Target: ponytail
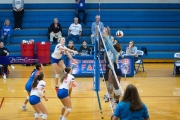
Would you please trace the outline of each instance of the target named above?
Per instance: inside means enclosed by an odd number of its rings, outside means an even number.
[[[44,75],[43,72],[41,72],[36,76],[35,77],[32,85],[32,89],[33,88],[37,87],[38,82],[41,80],[43,80]]]
[[[65,73],[62,78],[61,77],[60,83],[63,83],[64,79],[67,77],[68,73]]]
[[[65,73],[62,78],[61,77],[60,83],[63,83],[64,80],[67,76],[71,70],[71,67],[66,67],[64,71]]]

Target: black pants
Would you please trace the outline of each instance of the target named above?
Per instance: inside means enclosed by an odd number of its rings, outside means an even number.
[[[137,60],[138,62],[138,57],[134,57],[134,69],[136,72],[135,63]]]
[[[7,76],[8,74],[8,65],[7,64],[3,64],[3,74],[4,72]]]
[[[13,9],[14,21],[14,27],[17,28],[22,28],[22,20],[24,13],[24,9],[18,12],[14,10]]]
[[[78,18],[79,24],[81,21],[80,17],[80,13],[81,13],[85,14],[83,16],[83,21],[82,19],[83,22],[86,21],[87,14],[87,10],[85,9],[81,9],[83,10],[76,9],[75,13],[77,18]]]
[[[109,71],[109,66],[108,68],[109,62],[109,61],[107,57],[107,54],[106,57],[106,70],[104,74],[105,79],[104,77],[105,81],[108,81]]]

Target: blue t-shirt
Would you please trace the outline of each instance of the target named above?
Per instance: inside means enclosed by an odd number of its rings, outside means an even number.
[[[28,81],[28,82],[32,83],[33,82],[37,72],[39,71],[37,70],[35,70],[31,75]]]
[[[76,8],[79,9],[85,9],[85,0],[80,0],[80,1],[77,5],[76,3]],[[77,2],[78,0],[75,1]]]
[[[138,111],[132,112],[130,109],[130,102],[120,102],[116,108],[114,115],[115,116],[119,118],[121,119],[119,120],[143,120],[149,118],[149,116],[147,108],[145,104],[143,103],[142,109]]]

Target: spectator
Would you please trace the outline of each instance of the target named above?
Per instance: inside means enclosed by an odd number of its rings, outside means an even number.
[[[7,43],[5,44],[9,45],[9,42],[12,35],[12,26],[10,24],[10,20],[8,19],[6,19],[4,23],[4,26],[2,27],[1,34],[1,41],[2,39],[3,43]]]
[[[3,69],[2,74],[4,79],[6,79],[6,77],[8,74],[8,66],[10,62],[5,60],[7,59],[6,58],[1,56],[8,56],[10,52],[9,51],[5,46],[4,48],[4,43],[2,42],[0,42],[0,52],[1,62],[2,62],[4,63],[0,63],[1,64],[3,65]],[[3,60],[2,61],[2,59],[3,59]],[[6,62],[8,63],[5,63]]]
[[[82,43],[82,45],[79,50],[79,53],[82,55],[90,55],[90,53],[91,49],[87,46],[87,42],[84,40]]]
[[[67,41],[68,43],[70,39],[71,40],[75,43],[80,40],[78,39],[81,37],[82,29],[81,25],[78,23],[78,18],[74,18],[74,23],[71,24],[68,31],[68,36]]]
[[[86,23],[87,11],[85,5],[85,0],[76,0],[76,9],[75,14],[76,12],[76,17],[77,17],[79,21],[78,20],[79,23],[83,22],[85,25]],[[80,13],[81,13],[85,14],[83,16],[83,20],[80,19]]]
[[[100,16],[98,15],[96,15],[95,19],[96,17],[96,21],[92,23],[91,32],[92,32],[91,39],[92,44],[94,44],[94,37],[96,36],[96,32],[97,30],[96,29],[97,25],[98,25],[102,34],[103,34],[104,26],[102,22],[100,20]]]
[[[77,50],[74,45],[73,41],[69,41],[68,44],[67,48],[71,49],[72,50],[77,51]],[[72,52],[69,53],[72,55],[74,55],[74,53]]]
[[[56,40],[57,38],[59,43],[62,36],[62,28],[60,24],[58,22],[58,18],[54,18],[54,23],[51,24],[49,28],[50,38],[51,45],[53,43],[53,39],[55,36]]]
[[[146,106],[141,100],[139,96],[139,94],[136,87],[134,85],[130,84],[131,85],[128,85],[126,89],[123,97],[121,101],[116,108],[116,109],[112,118],[112,120],[120,120],[118,119],[123,120],[150,120],[149,117],[148,110]]]
[[[14,24],[15,30],[20,30],[22,27],[22,20],[24,13],[24,0],[13,0],[13,7],[14,21],[15,21]]]
[[[126,49],[126,54],[134,56],[134,63],[138,60],[137,49],[137,47],[135,47],[134,42],[135,41],[131,41],[130,40],[129,45]],[[136,73],[135,63],[134,66],[134,73]]]

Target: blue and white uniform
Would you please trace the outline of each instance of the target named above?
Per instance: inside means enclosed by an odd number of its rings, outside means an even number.
[[[59,64],[57,63],[62,60],[63,59],[61,59],[64,54],[65,54],[65,50],[60,50],[60,47],[67,48],[66,46],[62,46],[61,44],[57,44],[54,51],[51,55],[51,64],[55,63]]]
[[[33,88],[32,88],[30,96],[29,101],[31,105],[35,105],[39,103],[40,102],[42,101],[40,101],[41,97],[45,96],[44,95],[44,90],[46,83],[45,81],[41,80],[40,80],[37,85],[37,87]]]
[[[28,81],[25,86],[25,88],[27,92],[31,92],[32,86],[32,84],[36,75],[37,75],[39,71],[37,70],[35,70],[31,75]]]
[[[68,95],[69,97],[69,92],[68,94],[70,83],[73,82],[74,82],[74,76],[70,74],[69,73],[65,79],[64,79],[62,84],[60,86],[58,91],[58,95],[57,93],[59,99],[62,99],[67,97]]]

